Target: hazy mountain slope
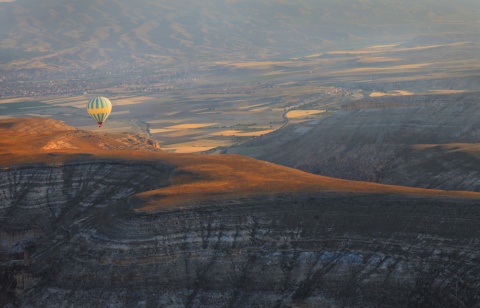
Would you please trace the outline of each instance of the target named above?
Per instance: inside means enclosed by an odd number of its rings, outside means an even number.
[[[193,61],[208,59],[254,59],[296,56],[309,53],[369,44],[404,42],[423,35],[422,41],[458,39],[458,35],[470,35],[474,40],[478,24],[478,3],[471,1],[452,2],[444,1],[399,1],[387,0],[363,1],[316,1],[312,0],[296,1],[221,1],[215,0],[201,1],[185,0],[172,2],[147,0],[137,1],[117,0],[87,1],[20,0],[10,3],[0,3],[0,61],[5,63],[15,59],[28,59],[40,54],[44,55],[29,63],[32,67],[40,63],[56,70],[59,65],[69,67],[96,66],[127,59],[133,60],[140,55],[154,55],[159,58],[145,58],[146,61],[162,61],[166,64],[179,59]]]
[[[480,190],[480,170],[477,165],[480,157],[476,149],[480,141],[480,121],[478,117],[480,106],[477,93],[450,95],[417,95],[393,97],[370,98],[344,105],[341,111],[317,121],[293,125],[227,150],[228,153],[237,153],[319,174],[342,178],[402,185],[443,189]]]
[[[382,306],[455,305],[460,302],[468,306],[477,306],[480,283],[479,262],[478,193],[433,191],[340,180],[318,176],[236,155],[185,155],[165,153],[141,137],[83,132],[49,119],[0,120],[0,133],[5,137],[0,146],[0,304],[28,307],[73,305],[88,306],[205,306],[214,307],[237,306]]]

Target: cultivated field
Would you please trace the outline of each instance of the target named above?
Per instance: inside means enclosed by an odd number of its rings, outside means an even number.
[[[383,92],[374,91],[368,96],[372,97],[376,97],[391,96],[403,96],[414,95],[415,93],[409,91],[401,90],[396,90],[385,93],[386,92]]]
[[[303,118],[318,114],[323,113],[327,110],[291,110],[293,111],[289,111],[286,115],[287,118]]]

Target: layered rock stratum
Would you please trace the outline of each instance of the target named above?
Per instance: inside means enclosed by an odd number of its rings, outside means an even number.
[[[10,119],[0,121],[0,239],[0,306],[36,306],[220,307],[423,306],[476,306],[480,300],[480,261],[479,194],[471,192],[431,190],[343,180],[319,176],[237,155],[200,155],[164,153],[154,142],[134,135],[115,135],[81,131],[50,119]]]

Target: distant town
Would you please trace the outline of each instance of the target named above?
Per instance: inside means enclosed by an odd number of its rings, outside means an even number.
[[[124,92],[159,92],[173,89],[173,83],[183,82],[195,82],[196,79],[192,77],[192,73],[188,70],[178,71],[154,70],[146,70],[141,68],[126,66],[128,67],[113,67],[99,70],[76,68],[68,69],[61,72],[47,72],[43,70],[4,72],[0,75],[0,99],[23,97],[33,97],[57,95],[62,96],[72,96],[95,92],[100,90],[104,93],[109,93],[114,96]]]

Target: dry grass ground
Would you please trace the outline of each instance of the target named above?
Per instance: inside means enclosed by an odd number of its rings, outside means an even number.
[[[271,132],[274,130],[266,130],[252,131],[246,132],[239,130],[223,130],[225,131],[221,131],[210,134],[212,136],[231,136],[250,137],[254,137],[263,135]]]
[[[0,101],[0,105],[2,104],[6,104],[18,102],[29,101],[33,101],[34,99],[35,98],[27,97],[20,97],[22,98],[18,98],[2,99]]]
[[[396,91],[391,91],[386,93],[384,92],[373,91],[369,96],[371,97],[375,97],[392,96],[403,96],[416,95],[413,92],[404,90],[394,90]]]
[[[326,53],[332,55],[342,55],[355,54],[359,55],[366,54],[382,53],[387,52],[406,52],[428,50],[441,47],[450,47],[461,46],[469,43],[467,42],[456,42],[458,43],[444,44],[426,45],[411,47],[401,47],[400,48],[398,44],[384,45],[370,46],[365,48],[345,51],[346,50],[338,51],[334,51]]]
[[[403,72],[417,70],[433,64],[434,63],[415,63],[417,64],[412,64],[398,65],[383,67],[365,67],[349,69],[339,71],[335,72],[339,74],[350,73],[364,73],[387,72],[394,72],[398,71]]]
[[[388,62],[399,62],[404,60],[406,59],[398,58],[387,57],[383,57],[377,56],[379,57],[361,57],[361,58],[357,60],[357,62],[362,63],[369,63]]]
[[[149,129],[150,133],[153,134],[163,133],[167,133],[172,131],[172,129],[162,128],[160,129]]]
[[[462,90],[457,90],[441,89],[438,89],[434,90],[430,90],[429,89],[428,94],[441,94],[445,95],[454,94],[468,93],[470,91]]]
[[[326,112],[326,110],[291,110],[293,111],[289,111],[286,115],[287,118],[302,118],[317,114],[320,114]]]
[[[223,65],[232,66],[238,68],[269,68],[275,66],[282,65],[280,66],[287,65],[294,63],[290,61],[250,61],[248,62],[216,62],[215,64],[219,65]]]

